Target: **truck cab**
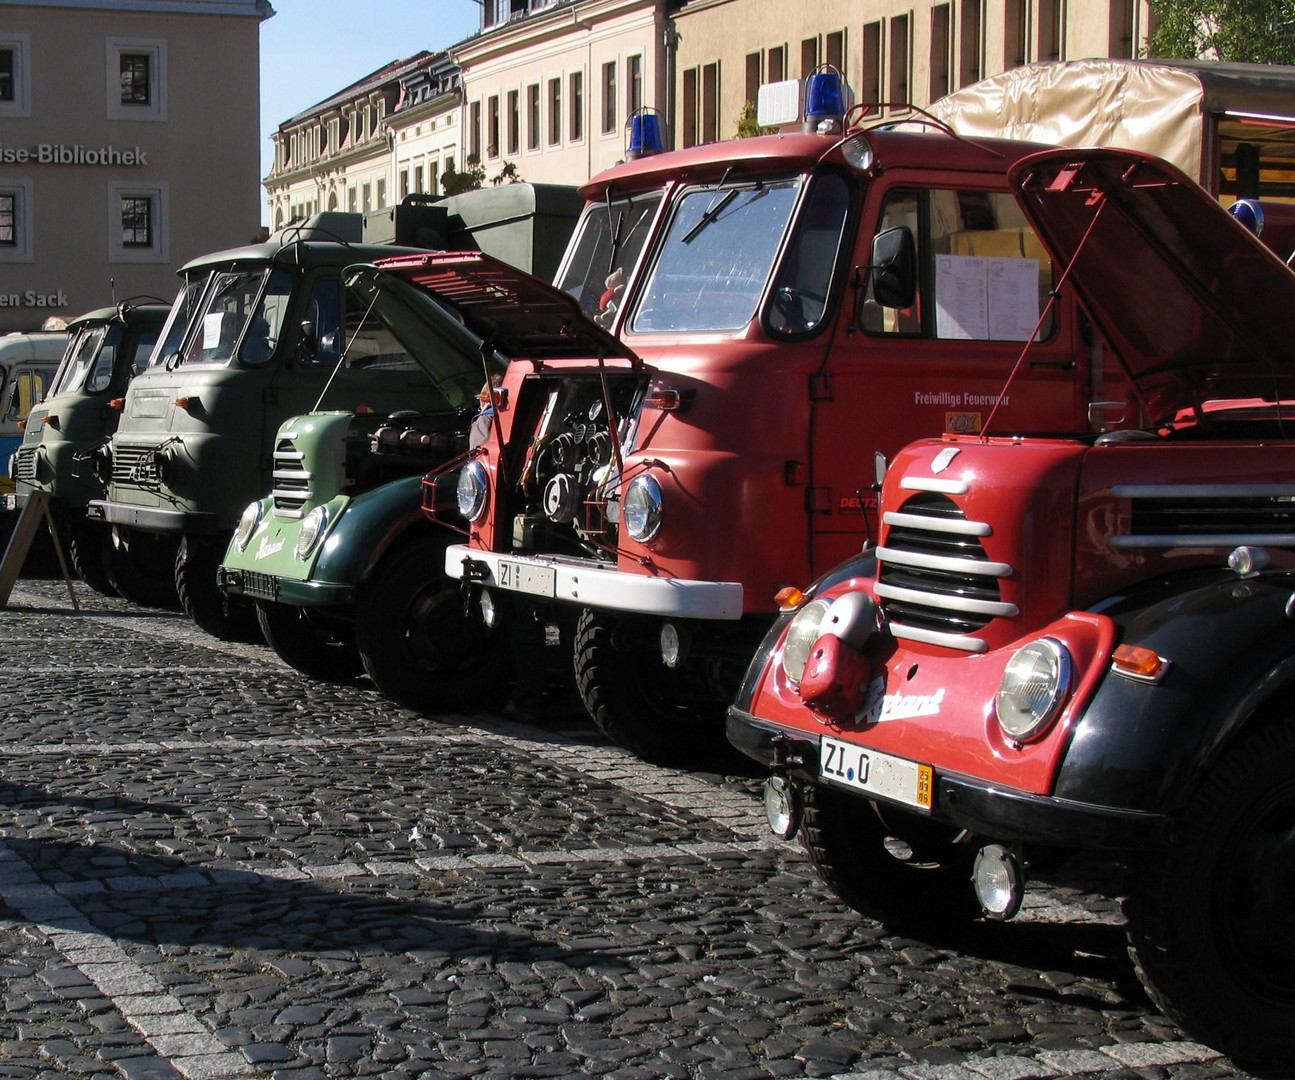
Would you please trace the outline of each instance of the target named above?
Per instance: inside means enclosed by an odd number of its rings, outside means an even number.
[[[1129,150],[1049,150],[1015,162],[1009,175],[1022,207],[1124,371],[1137,401],[1139,423],[1113,432],[1042,438],[1001,429],[913,442],[883,468],[878,541],[804,590],[790,590],[729,711],[728,739],[770,769],[765,800],[771,827],[786,838],[798,831],[819,874],[847,905],[916,937],[978,915],[1007,920],[1019,911],[1030,877],[1068,865],[1095,889],[1123,897],[1131,955],[1151,998],[1190,1035],[1250,1065],[1288,1062],[1295,998],[1291,886],[1295,878],[1295,483],[1295,348],[1282,315],[1295,299],[1295,273],[1175,166]]]
[[[52,378],[67,346],[68,334],[61,331],[42,331],[38,332],[13,332],[0,336],[0,459],[5,465],[0,481],[0,495],[5,498],[4,509],[16,509],[12,456],[21,442],[29,415],[46,396]]]
[[[22,505],[33,491],[49,495],[49,508],[75,570],[90,587],[106,595],[120,595],[142,603],[158,603],[175,595],[170,577],[160,582],[147,570],[139,571],[123,549],[113,546],[110,531],[85,519],[86,504],[104,494],[104,476],[93,468],[91,453],[105,444],[115,430],[126,389],[134,375],[145,368],[170,312],[169,306],[156,298],[135,298],[85,313],[68,323],[68,347],[44,401],[32,409],[12,465],[17,505]]]
[[[843,123],[839,117],[813,128],[637,158],[595,177],[582,190],[588,202],[557,279],[590,321],[611,331],[649,373],[641,389],[605,392],[602,366],[552,372],[542,362],[513,359],[504,378],[497,427],[459,475],[467,539],[446,551],[446,571],[461,576],[481,617],[571,625],[571,649],[584,706],[609,738],[648,760],[672,763],[701,760],[723,748],[723,718],[750,656],[777,611],[775,595],[787,583],[828,568],[858,549],[876,513],[870,454],[894,451],[919,433],[979,432],[991,418],[1022,432],[1068,431],[1088,423],[1090,409],[1122,415],[1123,377],[1106,366],[1102,346],[1068,294],[1054,299],[1055,269],[1006,185],[1009,166],[1038,147],[1004,141],[959,139],[946,131],[900,132]],[[1031,338],[1033,358],[1007,395],[998,394]]]

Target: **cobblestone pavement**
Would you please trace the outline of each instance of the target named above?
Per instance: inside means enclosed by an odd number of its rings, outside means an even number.
[[[1034,896],[1018,922],[977,926],[953,947],[897,938],[842,908],[819,882],[798,848],[768,836],[754,778],[656,770],[617,751],[574,715],[527,726],[488,714],[437,721],[392,707],[365,685],[330,687],[298,677],[265,648],[218,643],[177,614],[135,608],[77,589],[83,611],[73,614],[62,582],[22,579],[0,621],[5,725],[0,751],[0,1078],[78,1076],[135,1080],[350,1077],[847,1077],[866,1080],[1021,1080],[1060,1077],[1202,1080],[1246,1075],[1182,1035],[1147,1003],[1125,955],[1117,905],[1056,888]]]

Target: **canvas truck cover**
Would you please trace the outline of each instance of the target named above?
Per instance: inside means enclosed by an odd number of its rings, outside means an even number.
[[[1101,146],[1140,150],[1170,161],[1217,196],[1236,180],[1236,146],[1242,142],[1261,146],[1265,198],[1295,184],[1295,68],[1272,65],[1179,60],[1085,59],[1028,64],[988,78],[934,101],[928,111],[963,136],[993,136],[1070,146]]]

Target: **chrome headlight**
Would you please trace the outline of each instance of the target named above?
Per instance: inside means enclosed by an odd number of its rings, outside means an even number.
[[[328,523],[328,512],[326,506],[320,505],[308,512],[302,520],[295,550],[297,557],[303,560],[308,557],[326,531]]]
[[[627,533],[632,539],[641,543],[651,540],[658,533],[662,519],[662,494],[659,483],[650,475],[640,475],[629,483],[621,505],[621,522]]]
[[[1069,652],[1060,642],[1050,638],[1040,638],[1017,650],[1006,666],[996,698],[996,711],[998,722],[1006,735],[1016,741],[1027,741],[1039,737],[1059,714],[1070,689],[1072,662]]]
[[[234,540],[237,550],[241,552],[245,550],[261,519],[261,502],[253,502],[246,507],[242,514],[234,535]]]
[[[480,461],[474,460],[469,462],[460,470],[457,487],[457,506],[461,515],[469,521],[477,521],[483,516],[487,506],[488,484],[486,470]]]
[[[830,607],[828,600],[819,599],[807,604],[792,618],[784,638],[782,657],[783,671],[794,686],[799,686],[813,646],[821,635],[823,622]]]

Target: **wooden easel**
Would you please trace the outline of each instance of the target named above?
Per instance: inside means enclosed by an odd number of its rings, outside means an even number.
[[[50,495],[45,491],[32,491],[22,509],[0,563],[0,608],[6,607],[11,593],[40,526],[43,522],[48,530],[74,610],[80,610],[67,564],[49,507]]]

